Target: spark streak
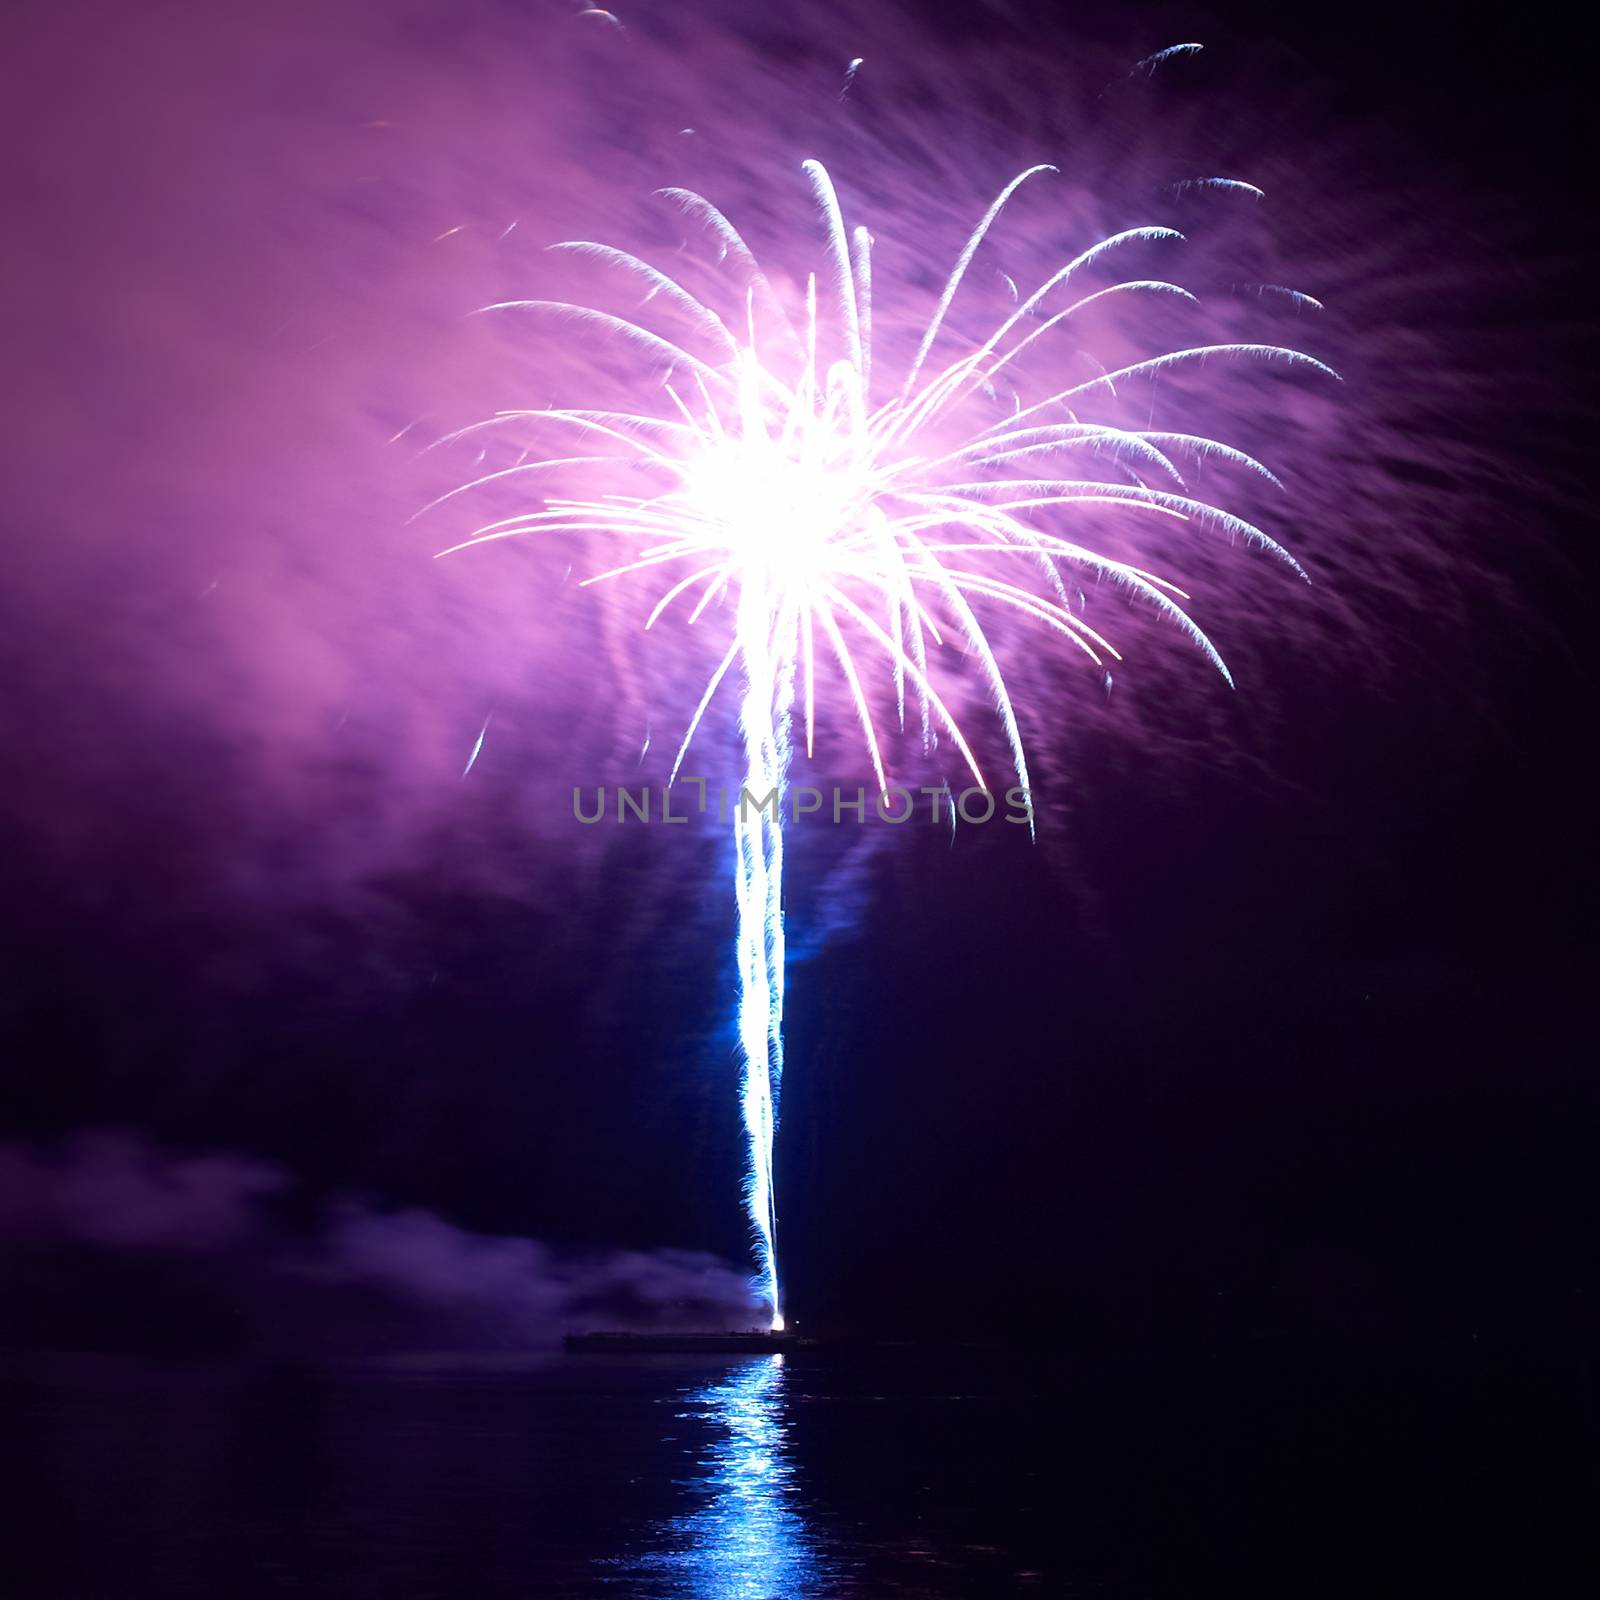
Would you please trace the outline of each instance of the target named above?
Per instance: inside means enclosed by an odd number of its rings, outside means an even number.
[[[476,738],[461,776],[463,780],[468,776],[473,769],[483,748],[492,714],[486,717]]]

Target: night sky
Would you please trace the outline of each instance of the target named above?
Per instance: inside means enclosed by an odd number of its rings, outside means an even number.
[[[1595,1335],[1594,849],[1591,451],[1594,233],[1575,144],[1589,124],[1584,40],[1473,27],[1455,13],[1291,15],[1288,8],[1135,8],[1073,24],[1030,4],[927,8],[873,21],[860,48],[830,9],[752,22],[756,7],[643,8],[620,44],[546,4],[92,5],[20,9],[7,28],[21,85],[4,96],[7,579],[0,602],[4,1085],[0,1103],[0,1341],[51,1345],[318,1345],[386,1322],[337,1294],[267,1328],[251,1287],[290,1258],[340,1259],[350,1285],[447,1301],[453,1337],[509,1343],[574,1311],[516,1288],[503,1260],[472,1286],[481,1235],[525,1240],[528,1275],[578,1257],[597,1278],[589,1308],[634,1309],[647,1266],[722,1306],[743,1267],[726,844],[715,828],[579,828],[570,789],[660,780],[682,661],[621,663],[618,618],[534,568],[435,568],[436,535],[406,520],[460,473],[419,445],[574,367],[502,368],[500,338],[465,313],[540,273],[538,250],[626,193],[608,237],[629,237],[637,195],[670,181],[681,108],[703,102],[707,139],[772,94],[760,155],[786,183],[815,138],[837,168],[891,150],[898,175],[867,186],[876,224],[934,128],[975,196],[1040,152],[1086,184],[1122,121],[1180,128],[1181,157],[1265,173],[1281,252],[1331,309],[1308,338],[1346,374],[1345,393],[1285,405],[1286,537],[1316,582],[1223,549],[1241,588],[1210,615],[1242,686],[1232,696],[1172,634],[1132,619],[1116,689],[1063,666],[1027,731],[1041,755],[1039,840],[1016,828],[797,828],[791,841],[789,1055],[777,1171],[791,1310],[803,1328],[1041,1339],[1085,1348],[1287,1336],[1579,1354]],[[1144,111],[1094,97],[1152,49],[1193,38],[1208,49]],[[843,723],[816,776],[863,782]],[[868,58],[852,104],[827,90],[852,55]]]

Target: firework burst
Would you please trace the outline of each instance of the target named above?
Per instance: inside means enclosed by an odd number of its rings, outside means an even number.
[[[661,376],[650,408],[509,410],[450,437],[516,424],[565,431],[585,452],[522,461],[455,488],[442,499],[551,472],[642,473],[647,492],[552,499],[482,526],[441,555],[535,534],[599,535],[617,542],[624,559],[582,581],[653,580],[646,631],[680,608],[691,625],[710,615],[726,623],[727,643],[687,721],[672,775],[729,676],[738,688],[745,794],[734,809],[742,1108],[749,1149],[746,1201],[757,1247],[759,1288],[782,1329],[772,1157],[783,1063],[784,954],[782,805],[799,723],[808,756],[814,747],[818,681],[836,672],[858,722],[879,793],[890,790],[883,736],[890,688],[897,728],[911,715],[926,748],[947,738],[982,789],[990,784],[939,680],[939,659],[954,649],[977,664],[1003,728],[1017,785],[1030,789],[1018,714],[983,618],[1007,614],[1038,626],[1104,669],[1118,651],[1082,618],[1064,574],[1083,571],[1119,586],[1177,624],[1226,679],[1227,668],[1171,581],[1084,542],[1089,514],[1108,510],[1206,527],[1265,547],[1303,575],[1291,556],[1255,524],[1190,492],[1183,470],[1195,461],[1225,461],[1276,484],[1265,465],[1227,443],[1196,433],[1129,429],[1104,419],[1119,385],[1216,358],[1272,362],[1337,376],[1307,354],[1279,346],[1228,342],[1171,350],[1028,397],[1019,389],[1028,353],[1106,299],[1194,299],[1176,283],[1136,277],[1088,290],[1083,281],[1127,247],[1181,237],[1169,227],[1133,227],[1085,248],[1016,301],[987,337],[940,364],[947,315],[983,241],[1018,187],[1055,169],[1033,166],[1006,185],[966,241],[897,385],[874,372],[872,235],[846,226],[832,180],[818,161],[804,163],[823,223],[830,271],[807,278],[803,308],[790,308],[732,223],[702,196],[676,188],[662,194],[712,238],[731,290],[720,311],[661,269],[624,250],[583,240],[558,246],[629,274],[689,332],[670,336],[638,320],[571,303],[523,299],[485,309],[547,312],[632,343]]]

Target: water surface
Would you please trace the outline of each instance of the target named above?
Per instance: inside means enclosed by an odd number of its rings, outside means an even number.
[[[882,1350],[853,1356],[555,1357],[470,1362],[413,1360],[360,1369],[159,1367],[97,1357],[12,1362],[1,1371],[0,1499],[10,1531],[0,1546],[0,1592],[17,1600],[141,1600],[283,1595],[401,1600],[642,1600],[1071,1595],[1125,1597],[1239,1593],[1403,1592],[1469,1566],[1482,1579],[1504,1558],[1524,1594],[1567,1593],[1553,1565],[1580,1506],[1547,1447],[1556,1393],[1513,1392],[1469,1372],[1430,1382],[1330,1353],[1291,1362],[1272,1352],[1087,1366],[1057,1357]]]

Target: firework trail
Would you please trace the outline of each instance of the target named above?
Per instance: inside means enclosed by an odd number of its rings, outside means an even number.
[[[1076,568],[1120,587],[1178,626],[1231,684],[1226,666],[1172,582],[1086,541],[1096,518],[1127,514],[1221,532],[1268,549],[1300,573],[1292,557],[1259,527],[1190,491],[1184,467],[1221,460],[1277,484],[1261,462],[1214,437],[1114,422],[1118,387],[1215,360],[1272,362],[1335,377],[1320,361],[1283,346],[1232,342],[1179,348],[1107,369],[1089,356],[1089,375],[1028,390],[1030,355],[1089,308],[1111,300],[1194,301],[1181,285],[1143,276],[1087,286],[1120,252],[1182,238],[1170,227],[1138,226],[1099,240],[1046,275],[981,341],[957,340],[946,321],[984,239],[1017,189],[1055,171],[1033,166],[1007,184],[965,241],[897,386],[874,370],[872,235],[848,230],[828,171],[804,162],[827,242],[827,283],[808,277],[803,307],[791,311],[734,225],[704,197],[680,188],[661,192],[716,245],[725,310],[631,252],[586,240],[558,246],[632,277],[663,316],[646,323],[570,302],[520,300],[484,309],[548,313],[629,342],[663,373],[655,408],[509,410],[448,437],[528,424],[568,433],[586,453],[544,456],[478,477],[436,500],[554,472],[642,473],[648,492],[553,499],[484,525],[441,555],[534,534],[600,535],[618,542],[626,557],[585,584],[641,575],[661,580],[644,628],[681,606],[692,625],[712,611],[732,621],[726,647],[687,723],[671,777],[728,677],[738,685],[744,789],[733,811],[742,1112],[748,1144],[746,1199],[758,1260],[758,1287],[783,1328],[772,1157],[784,1060],[783,811],[799,719],[808,756],[813,752],[819,674],[836,670],[865,744],[878,794],[898,807],[910,794],[890,784],[879,679],[891,686],[896,728],[911,714],[925,751],[948,739],[980,790],[991,786],[939,682],[935,661],[956,653],[972,661],[1000,718],[1016,783],[1027,793],[1030,779],[1018,715],[983,616],[1016,615],[1073,646],[1104,672],[1118,651],[1081,617],[1063,573]],[[1237,179],[1199,179],[1194,186],[1252,189]],[[964,352],[940,364],[934,353],[959,342]]]

